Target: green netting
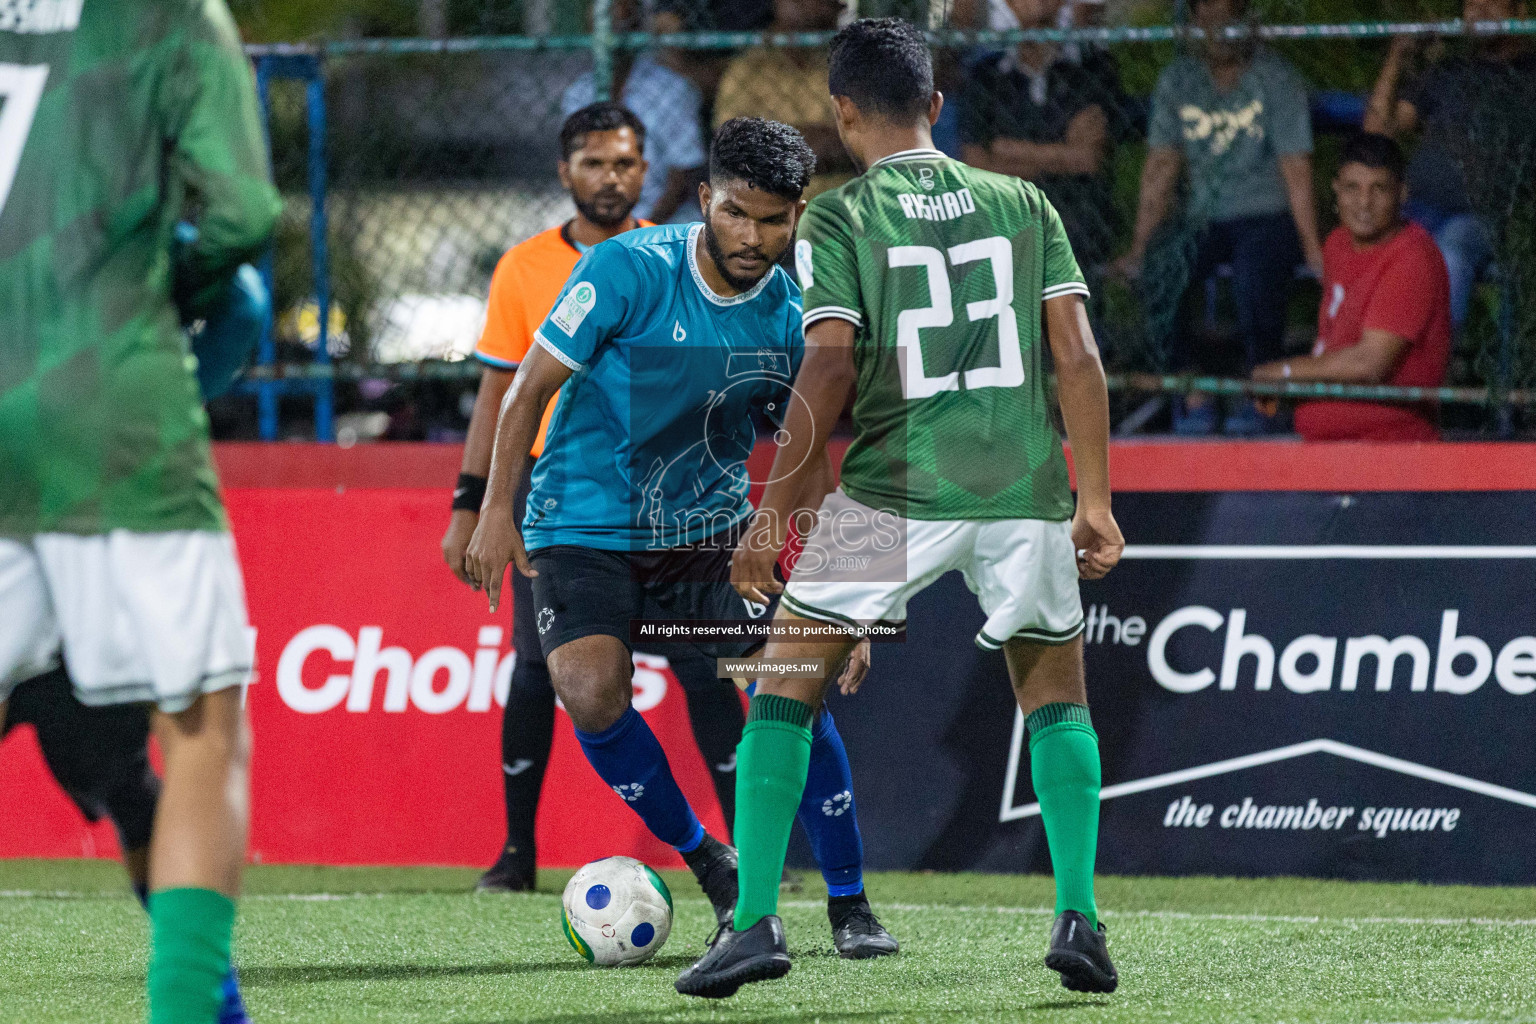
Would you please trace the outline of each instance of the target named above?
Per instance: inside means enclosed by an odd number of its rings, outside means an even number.
[[[637,64],[650,62],[686,83],[680,109],[642,111],[676,124],[693,119],[705,136],[723,111],[775,113],[794,106],[779,76],[760,76],[747,100],[721,96],[734,65],[763,50],[771,67],[815,67],[831,32],[758,32],[772,5],[679,0],[607,3],[596,15],[586,3],[441,0],[440,38],[420,38],[423,5],[374,1],[350,22],[336,13],[323,20],[305,5],[247,3],[247,27],[262,41],[308,35],[304,42],[252,46],[252,53],[318,56],[325,79],[330,267],[335,305],[333,351],[354,367],[464,356],[476,338],[492,267],[504,249],[571,215],[555,173],[563,95],[581,78],[610,76],[621,92]],[[1113,370],[1132,375],[1182,370],[1177,354],[1195,344],[1229,357],[1202,370],[1237,375],[1235,299],[1222,267],[1195,279],[1196,244],[1214,216],[1210,191],[1187,176],[1139,277],[1128,281],[1114,267],[1130,244],[1146,147],[1150,94],[1168,62],[1202,47],[1201,33],[1173,22],[1174,4],[1119,2],[1093,6],[1108,22],[1092,28],[1023,31],[988,28],[986,0],[864,2],[858,11],[907,15],[931,29],[939,84],[959,116],[940,124],[937,142],[958,157],[986,130],[973,113],[988,103],[978,70],[1026,43],[1075,70],[1045,104],[1100,108],[1106,130],[1096,171],[1054,181],[1048,190],[1061,209],[1095,294],[1090,312]],[[1495,235],[1496,266],[1479,286],[1448,382],[1462,399],[1536,384],[1536,84],[1528,81],[1483,103],[1455,140],[1479,213]],[[1536,33],[1536,21],[1462,27],[1449,0],[1267,0],[1230,36],[1250,36],[1290,64],[1307,86],[1317,131],[1312,179],[1322,234],[1334,224],[1329,184],[1347,122],[1373,85],[1393,34],[1422,35],[1421,67],[1456,56],[1490,33]],[[283,359],[301,359],[314,336],[303,86],[276,82],[270,94],[274,164],[288,207],[277,244],[276,277]],[[1318,287],[1303,274],[1291,281],[1285,351],[1305,351],[1315,333]],[[1172,390],[1160,377],[1126,376],[1120,386]],[[1047,133],[1061,129],[1044,116],[1013,118]],[[408,34],[400,37],[338,38],[350,29]],[[1028,98],[1010,93],[988,108],[1017,108]]]

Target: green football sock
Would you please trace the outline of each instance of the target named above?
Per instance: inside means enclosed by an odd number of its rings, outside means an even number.
[[[148,975],[149,1024],[213,1024],[217,1019],[222,1000],[221,987],[229,968],[235,905],[230,898],[212,890],[193,888],[175,888],[152,892],[149,898],[152,938],[152,952]]]
[[[1052,863],[1057,893],[1056,914],[1072,909],[1083,914],[1094,928],[1098,923],[1093,883],[1100,804],[1101,770],[1097,738],[1086,705],[1053,702],[1037,709],[1027,719],[1033,787],[1038,798]]]
[[[806,784],[810,756],[812,707],[802,702],[778,695],[760,694],[752,698],[737,757],[737,796],[734,834],[739,858],[739,895],[733,927],[742,931],[775,912],[790,832]]]

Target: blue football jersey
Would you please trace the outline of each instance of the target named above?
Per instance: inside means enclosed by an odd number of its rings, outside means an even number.
[[[782,419],[803,353],[802,304],[798,287],[776,266],[750,291],[726,299],[708,288],[697,265],[696,247],[703,224],[665,226],[629,232],[593,247],[577,265],[549,316],[535,334],[536,342],[575,372],[563,387],[534,474],[523,530],[528,549],[564,544],[615,550],[658,550],[696,542],[731,527],[751,513],[745,464],[761,429],[772,430]]]

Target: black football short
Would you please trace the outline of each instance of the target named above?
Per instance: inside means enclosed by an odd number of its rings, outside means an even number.
[[[740,533],[739,526],[696,544],[656,551],[613,551],[575,545],[554,545],[530,552],[530,563],[540,574],[532,579],[536,627],[545,657],[564,644],[589,635],[611,635],[634,648],[634,624],[642,620],[648,596],[668,619],[725,623],[770,622],[778,599],[766,607],[743,599],[730,584],[730,560]],[[762,647],[763,639],[692,640],[694,646],[707,657],[742,657]]]
[[[90,822],[109,816],[118,828],[124,849],[137,850],[147,846],[160,784],[148,761],[149,704],[86,706],[76,699],[65,671],[57,670],[16,685],[7,703],[3,735],[18,725],[33,725],[41,752],[51,774]]]

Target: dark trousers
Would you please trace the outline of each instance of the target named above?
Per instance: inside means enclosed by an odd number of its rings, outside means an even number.
[[[1287,304],[1295,269],[1303,260],[1299,237],[1289,212],[1212,222],[1196,236],[1180,322],[1170,345],[1170,368],[1176,372],[1198,371],[1228,373],[1241,370],[1244,377],[1257,364],[1282,357]],[[1243,362],[1239,368],[1230,364],[1234,361],[1195,350],[1197,311],[1203,309],[1206,283],[1221,265],[1230,265]]]
[[[552,744],[555,715],[555,695],[539,641],[531,582],[513,566],[509,568],[513,605],[512,644],[517,653],[502,725],[502,764],[508,835],[503,854],[531,873],[535,857],[535,823],[538,802]],[[690,644],[635,644],[637,651],[666,656],[684,690],[694,735],[709,771],[729,829],[733,826],[735,789],[735,752],[746,718],[734,685],[715,676],[715,665]],[[514,499],[515,522],[522,525],[533,468],[532,462]],[[665,617],[654,605],[648,605],[646,616]]]

